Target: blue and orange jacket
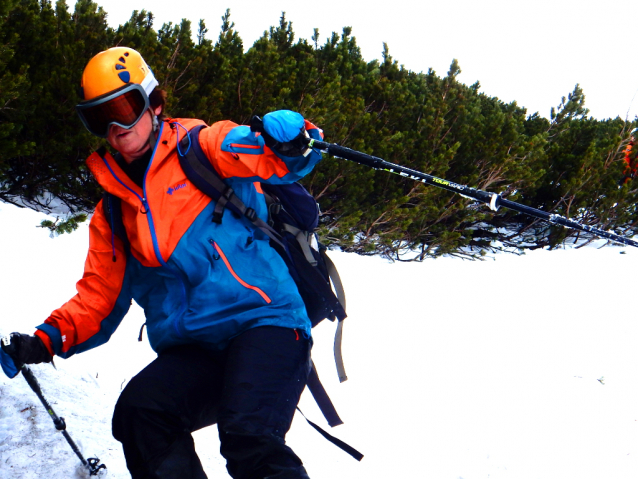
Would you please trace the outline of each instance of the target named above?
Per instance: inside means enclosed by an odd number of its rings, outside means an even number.
[[[298,329],[310,337],[310,324],[303,302],[283,260],[270,245],[266,235],[256,230],[249,221],[225,210],[221,224],[211,222],[215,202],[191,184],[180,167],[177,151],[179,141],[201,120],[170,119],[161,123],[157,141],[141,188],[128,178],[110,155],[92,154],[87,160],[88,167],[104,189],[122,199],[122,217],[130,242],[130,255],[126,254],[123,242],[114,235],[100,203],[90,222],[90,244],[83,277],[77,284],[77,295],[50,315],[35,331],[51,352],[65,358],[105,343],[120,323],[134,300],[144,309],[149,340],[154,350],[158,352],[175,345],[197,343],[213,349],[223,348],[231,338],[250,328],[268,325]],[[259,183],[291,183],[309,173],[322,156],[317,152],[294,158],[279,156],[263,144],[263,139],[248,128],[226,120],[202,129],[199,136],[201,146],[214,167],[246,205],[253,208],[262,219],[267,220],[267,209]],[[322,137],[320,130],[307,121],[306,128],[310,136],[318,139]]]

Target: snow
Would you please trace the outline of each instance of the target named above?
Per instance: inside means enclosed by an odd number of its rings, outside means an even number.
[[[390,263],[382,259],[332,252],[347,291],[349,316],[344,327],[344,358],[349,380],[339,385],[332,355],[334,326],[327,322],[315,329],[314,357],[319,373],[345,424],[328,431],[366,454],[361,464],[326,441],[297,415],[286,440],[301,457],[311,477],[383,478],[406,477],[446,479],[538,479],[593,478],[635,479],[638,475],[638,323],[636,319],[634,275],[638,250],[628,247],[599,247],[601,243],[579,249],[539,250],[520,256],[502,254],[481,262],[445,257],[420,263]],[[139,308],[134,307],[108,344],[68,360],[56,359],[57,370],[46,364],[32,368],[56,413],[66,419],[69,434],[82,448],[85,457],[98,456],[109,469],[108,479],[129,478],[119,443],[110,435],[110,416],[121,387],[154,357],[146,340],[136,341],[144,318]],[[2,300],[1,335],[14,331],[31,333],[51,312],[74,294],[74,284],[81,275],[88,242],[88,228],[83,225],[77,233],[50,239],[46,230],[36,227],[46,215],[0,203],[0,289]],[[67,479],[76,475],[78,460],[22,377],[11,380],[2,375],[0,382],[0,477],[4,479],[30,478]],[[209,477],[228,477],[219,453],[216,427],[194,433],[197,449]],[[305,415],[322,426],[326,424],[309,394],[304,392],[300,406]]]

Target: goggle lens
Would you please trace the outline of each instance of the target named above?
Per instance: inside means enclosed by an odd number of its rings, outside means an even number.
[[[137,123],[148,107],[148,100],[139,89],[133,89],[124,92],[118,96],[103,102],[96,103],[95,105],[78,108],[78,112],[87,128],[92,133],[101,137],[107,137],[110,125],[114,123],[125,128],[130,128]]]

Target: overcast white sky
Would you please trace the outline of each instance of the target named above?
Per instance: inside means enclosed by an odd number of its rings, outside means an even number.
[[[281,12],[285,11],[297,37],[310,39],[314,28],[319,28],[322,44],[333,31],[341,33],[343,26],[351,26],[364,58],[369,61],[381,57],[382,43],[387,41],[392,57],[411,71],[425,71],[432,67],[439,75],[445,75],[453,58],[458,59],[462,70],[460,80],[468,84],[480,81],[483,92],[508,102],[515,101],[532,113],[537,111],[545,117],[579,82],[584,90],[591,115],[600,119],[619,116],[633,119],[638,113],[638,63],[635,59],[635,3],[628,0],[450,0],[446,1],[416,0],[350,2],[346,0],[323,0],[319,2],[303,2],[299,0],[244,0],[240,2],[143,0],[97,0],[108,14],[110,25],[116,26],[126,21],[134,9],[152,11],[156,18],[156,30],[165,22],[178,23],[183,17],[191,20],[195,31],[200,18],[205,20],[211,40],[217,38],[223,12],[230,7],[232,19],[247,49],[269,27],[278,23]],[[74,0],[67,0],[73,8]]]

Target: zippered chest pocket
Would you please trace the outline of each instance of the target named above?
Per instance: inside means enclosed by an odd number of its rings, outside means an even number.
[[[272,301],[264,291],[258,287],[250,284],[243,280],[237,273],[233,267],[230,260],[217,242],[212,239],[207,240],[213,249],[215,260],[222,260],[228,271],[241,286],[247,289],[251,290],[260,295],[263,300],[269,305]]]

